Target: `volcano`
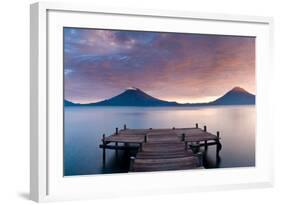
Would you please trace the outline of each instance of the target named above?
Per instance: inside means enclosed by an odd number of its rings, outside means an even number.
[[[224,95],[216,100],[210,103],[210,104],[215,105],[246,105],[255,104],[255,95],[252,94],[248,92],[244,89],[240,87],[234,87],[233,89],[229,91]]]
[[[179,103],[161,100],[151,96],[139,89],[134,87],[130,87],[120,94],[109,99],[95,103],[91,103],[91,105],[100,106],[177,106],[178,104]]]
[[[160,106],[203,106],[226,105],[255,105],[255,95],[248,92],[244,89],[240,87],[235,87],[226,93],[221,97],[212,102],[202,103],[188,103],[182,104],[175,102],[165,101],[154,97],[146,93],[140,89],[135,87],[128,88],[120,94],[111,98],[98,102],[94,103],[84,104],[78,104],[65,100],[64,103],[65,106],[105,106],[149,106],[153,107]]]

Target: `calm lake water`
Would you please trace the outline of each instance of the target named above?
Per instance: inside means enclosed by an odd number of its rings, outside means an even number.
[[[195,123],[199,123],[200,128],[206,125],[209,132],[216,133],[216,131],[220,131],[222,147],[220,154],[220,160],[216,161],[215,146],[210,146],[205,157],[205,168],[211,168],[242,167],[255,166],[255,118],[256,120],[255,106],[214,106],[212,107],[194,107],[190,108],[168,107],[80,107],[65,107],[64,142],[64,172],[65,176],[76,175],[84,175],[106,173],[118,173],[127,172],[128,168],[128,153],[119,152],[117,157],[114,150],[107,150],[106,155],[106,165],[103,167],[102,158],[102,151],[99,147],[103,133],[109,135],[113,133],[116,127],[123,128],[124,123],[129,128],[151,128],[194,127]]]

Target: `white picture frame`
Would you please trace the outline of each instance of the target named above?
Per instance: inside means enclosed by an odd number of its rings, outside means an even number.
[[[30,99],[31,132],[30,137],[30,198],[35,201],[47,201],[120,196],[138,195],[156,193],[172,193],[179,192],[229,189],[238,188],[267,187],[273,185],[273,133],[270,128],[272,117],[271,95],[269,91],[272,85],[270,80],[274,72],[272,64],[273,19],[269,17],[246,16],[175,11],[165,11],[130,9],[98,8],[93,5],[66,3],[44,3],[31,4],[30,27],[30,73],[31,77],[30,90],[31,94]],[[237,35],[252,35],[257,37],[256,64],[257,100],[256,106],[257,112],[256,145],[256,166],[252,168],[235,168],[206,170],[146,173],[129,174],[101,175],[77,177],[63,177],[62,170],[62,109],[62,95],[63,91],[62,76],[62,47],[60,35],[63,26],[103,28],[167,31]],[[105,186],[109,183],[115,186]],[[151,182],[147,187],[147,181]]]

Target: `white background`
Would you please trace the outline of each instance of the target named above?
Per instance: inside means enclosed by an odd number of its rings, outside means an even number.
[[[34,202],[28,201],[29,183],[29,4],[35,2],[27,0],[8,0],[1,1],[0,22],[1,27],[0,36],[0,94],[1,98],[0,103],[0,160],[0,204],[30,204]],[[263,0],[259,1],[241,0],[204,0],[182,0],[172,0],[168,1],[160,0],[103,0],[102,5],[100,1],[95,0],[99,6],[153,9],[174,10],[201,11],[223,13],[273,16],[275,21],[275,62],[276,70],[274,82],[276,86],[276,98],[274,99],[276,107],[275,120],[272,125],[275,133],[277,133],[281,123],[281,112],[277,105],[280,105],[281,71],[280,55],[281,47],[280,41],[281,37],[281,5],[278,5],[278,0]],[[70,204],[91,204],[95,203],[100,204],[142,204],[146,203],[151,204],[155,203],[168,204],[182,203],[183,204],[236,204],[256,203],[269,204],[280,204],[281,200],[281,171],[280,162],[281,154],[280,139],[281,135],[276,134],[275,144],[275,188],[259,189],[195,193],[171,195],[151,196],[128,198],[118,198],[103,200],[77,202],[66,202]]]

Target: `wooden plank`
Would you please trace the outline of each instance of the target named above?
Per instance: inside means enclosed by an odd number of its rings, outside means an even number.
[[[199,162],[197,157],[192,157],[194,156],[190,157],[182,157],[178,158],[162,159],[135,159],[134,162],[133,170],[131,171],[137,171],[135,172],[142,171],[156,171],[171,170],[175,170],[190,169],[198,167]]]
[[[144,134],[148,133],[149,130],[147,129],[128,129],[124,130],[120,130],[120,132],[118,133],[126,135],[132,135],[130,134],[135,135],[146,135]]]
[[[122,145],[124,146],[118,145],[119,146],[113,145],[99,145],[100,148],[102,148],[116,150],[123,150],[134,149],[138,149],[139,147],[139,145],[132,145],[126,146]]]
[[[155,142],[159,143],[157,142],[164,142],[169,143],[178,142],[180,141],[180,137],[174,136],[170,137],[172,136],[163,136],[155,137],[147,136],[147,142],[151,143]]]
[[[202,129],[198,128],[191,128],[187,129],[176,129],[175,132],[179,135],[181,135],[183,133],[187,134],[185,135],[199,134],[204,132]]]
[[[204,141],[215,140],[218,138],[215,136],[193,136],[189,137],[186,137],[185,141],[186,140],[188,142],[197,142]]]
[[[210,133],[204,132],[200,133],[194,134],[186,134],[187,137],[200,137],[198,138],[203,137],[212,137],[217,138],[217,136]]]
[[[190,150],[188,151],[183,151],[165,152],[141,152],[137,153],[136,158],[139,159],[164,159],[173,158],[177,158],[193,156],[195,155]]]
[[[147,147],[151,146],[154,147],[160,146],[159,147],[167,146],[165,147],[174,146],[184,146],[184,142],[179,141],[171,142],[173,143],[169,142],[162,141],[160,142],[148,142],[143,145]]]
[[[168,129],[155,129],[151,131],[152,130],[144,129],[139,129],[133,130],[131,129],[121,130],[118,135],[112,135],[108,137],[104,138],[106,143],[112,142],[131,143],[140,143],[144,142],[144,137],[146,133],[147,135],[147,141],[152,143],[155,142],[167,142],[173,143],[182,139],[182,134],[184,133],[186,135],[185,140],[188,142],[196,142],[213,140],[217,140],[218,138],[217,136],[207,132],[205,132],[201,129],[197,128],[183,128],[179,129],[174,129],[176,130]]]
[[[116,135],[114,136],[106,137],[105,140],[107,142],[113,142],[128,143],[140,143],[144,142],[144,136],[131,136],[127,137],[129,136],[120,135]]]
[[[137,159],[136,158],[135,163],[141,164],[154,165],[160,164],[173,163],[177,164],[178,163],[183,163],[198,162],[198,159],[197,158],[193,156],[188,156],[190,157],[185,157],[169,159]]]
[[[189,150],[180,150],[172,151],[166,150],[159,152],[151,151],[150,153],[149,151],[145,152],[140,152],[137,154],[146,155],[154,155],[169,154],[177,154],[186,153],[192,155],[194,155],[192,151],[193,150],[187,149]]]
[[[178,146],[174,145],[164,146],[147,146],[144,144],[142,148],[142,151],[145,152],[164,152],[162,151],[171,152],[185,150],[185,146],[184,145]]]

